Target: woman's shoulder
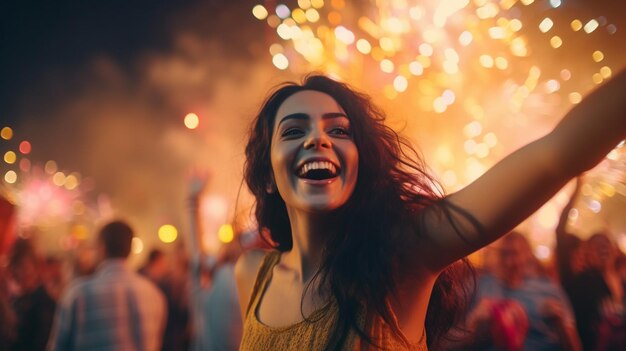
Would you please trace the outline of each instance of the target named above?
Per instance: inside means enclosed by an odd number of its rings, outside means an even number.
[[[257,275],[259,269],[263,262],[265,257],[269,254],[276,252],[273,250],[253,249],[245,252],[241,254],[237,261],[235,265],[235,276],[238,282],[243,281],[254,281]]]
[[[245,316],[245,312],[250,301],[258,274],[265,257],[272,251],[259,249],[254,249],[242,253],[236,263],[234,270],[235,280],[238,292],[240,305],[242,309],[242,316]]]

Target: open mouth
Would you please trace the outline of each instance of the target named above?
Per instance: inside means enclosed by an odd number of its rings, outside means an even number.
[[[306,162],[298,169],[296,173],[299,178],[311,180],[324,180],[331,179],[337,177],[339,173],[337,168],[332,162],[326,161],[309,161],[311,162]]]

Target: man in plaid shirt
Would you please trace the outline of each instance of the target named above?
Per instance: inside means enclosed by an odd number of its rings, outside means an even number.
[[[155,351],[160,350],[167,312],[164,296],[153,283],[126,267],[126,260],[130,252],[133,232],[129,225],[121,221],[116,221],[108,224],[100,231],[98,242],[98,248],[103,259],[93,276],[78,279],[65,291],[58,305],[48,349],[68,351],[75,350],[102,350]]]

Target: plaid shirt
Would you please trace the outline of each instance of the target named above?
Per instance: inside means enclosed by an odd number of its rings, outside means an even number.
[[[127,268],[123,259],[110,259],[103,262],[93,276],[76,280],[64,293],[57,309],[48,349],[55,351],[88,350],[155,351],[160,350],[167,313],[164,296],[154,284]]]

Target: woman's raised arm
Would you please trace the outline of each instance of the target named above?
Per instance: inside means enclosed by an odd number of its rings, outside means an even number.
[[[626,70],[622,70],[618,75],[590,94],[579,104],[569,111],[552,132],[507,156],[474,182],[443,200],[445,207],[450,210],[448,217],[434,207],[426,210],[421,218],[426,229],[426,243],[423,250],[428,257],[426,261],[430,270],[439,271],[449,264],[490,243],[513,228],[534,212],[573,177],[591,168],[602,160],[626,135]]]

